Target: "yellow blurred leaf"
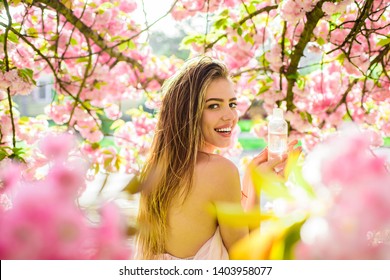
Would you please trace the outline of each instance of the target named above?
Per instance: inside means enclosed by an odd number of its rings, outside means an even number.
[[[229,203],[225,203],[219,202],[214,205],[210,205],[209,209],[208,209],[210,213],[218,218],[219,223],[230,226],[235,227],[243,227],[247,226],[250,228],[255,228],[259,227],[261,222],[269,219],[274,216],[271,214],[263,214],[258,210],[244,211],[240,204]]]
[[[296,166],[297,166],[299,157],[301,153],[298,151],[294,150],[288,154],[288,157],[286,165],[284,169],[284,174],[285,178],[289,178],[290,173],[291,173]]]
[[[265,170],[257,169],[252,169],[251,175],[252,175],[253,184],[258,194],[263,192],[270,198],[283,198],[290,199],[292,198],[288,190],[284,184],[284,179],[273,172]]]
[[[230,258],[234,260],[263,260],[270,259],[270,256],[274,241],[279,238],[279,236],[283,234],[283,227],[278,224],[271,224],[269,228],[265,231],[260,231],[260,229],[253,231],[246,237],[240,240],[233,245],[230,251]]]
[[[300,229],[306,218],[302,217],[298,219],[291,221],[289,219],[285,220],[282,219],[278,220],[271,220],[266,224],[261,226],[261,230],[254,231],[248,236],[234,244],[230,252],[230,257],[233,259],[265,259],[274,260],[293,259],[293,248],[297,241],[300,240]]]
[[[128,183],[124,189],[124,191],[130,194],[134,194],[140,191],[140,187],[141,183],[139,180],[138,176],[133,176],[129,183]]]

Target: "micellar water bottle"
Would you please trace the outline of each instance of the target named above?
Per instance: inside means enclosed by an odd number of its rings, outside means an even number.
[[[268,124],[268,161],[277,158],[282,158],[283,154],[287,153],[287,147],[288,127],[287,123],[284,119],[283,110],[279,108],[273,108],[273,114]]]

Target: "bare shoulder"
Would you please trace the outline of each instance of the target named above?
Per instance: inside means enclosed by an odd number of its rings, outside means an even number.
[[[237,166],[232,162],[228,159],[224,157],[219,155],[209,154],[201,154],[199,158],[195,172],[198,182],[205,186],[207,186],[212,194],[213,200],[232,201],[236,201],[238,196],[240,199],[241,190],[239,172]]]

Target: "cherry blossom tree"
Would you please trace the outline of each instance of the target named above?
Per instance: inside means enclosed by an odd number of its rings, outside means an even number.
[[[0,161],[16,161],[25,163],[23,179],[49,180],[53,174],[49,172],[42,178],[42,169],[50,167],[56,172],[49,154],[38,143],[48,134],[68,133],[78,137],[77,146],[80,154],[88,160],[89,175],[102,171],[136,174],[142,164],[151,142],[161,97],[160,86],[184,63],[180,58],[154,55],[148,44],[146,33],[158,20],[147,25],[134,19],[136,11],[142,9],[142,3],[134,0],[1,0],[0,34]],[[384,137],[390,136],[390,36],[390,6],[387,0],[176,0],[162,17],[170,16],[177,21],[196,16],[204,22],[204,30],[185,36],[181,47],[191,50],[191,56],[206,54],[224,61],[231,70],[238,94],[240,116],[244,115],[252,104],[261,104],[268,115],[275,106],[283,108],[289,124],[290,138],[299,138],[307,152],[329,135],[338,130],[345,120],[352,121],[375,136],[373,144],[380,146]],[[28,95],[36,85],[36,80],[43,74],[52,75],[54,82],[53,99],[41,115],[30,117],[21,115],[14,100],[15,95]],[[123,112],[122,105],[125,100],[141,100],[149,110],[138,108]],[[266,118],[256,118],[254,131],[260,138],[266,134]],[[108,133],[103,128],[103,119],[108,119],[112,123]],[[236,141],[228,152],[233,153],[241,150]],[[10,203],[3,194],[1,203],[7,210]],[[104,144],[108,139],[113,141],[111,146]]]
[[[131,121],[124,121],[121,110],[122,100],[146,98],[146,105],[152,109],[158,108],[161,84],[183,63],[179,59],[154,56],[143,36],[150,26],[144,26],[133,19],[135,10],[140,8],[135,1],[93,1],[71,0],[53,1],[2,1],[3,19],[1,23],[1,54],[3,61],[0,75],[1,97],[1,157],[31,159],[33,145],[22,147],[21,143],[33,144],[49,127],[47,120],[54,120],[56,130],[72,130],[85,140],[82,149],[90,158],[96,171],[100,168],[116,171],[136,172],[149,145],[155,120],[154,116],[141,110],[130,110]],[[203,53],[219,58],[227,63],[236,81],[242,115],[253,101],[261,101],[268,114],[275,105],[284,108],[290,125],[291,137],[300,137],[308,149],[329,133],[334,132],[344,120],[350,119],[378,133],[382,137],[389,135],[389,36],[389,3],[380,0],[342,1],[333,0],[237,1],[203,0],[191,1],[180,0],[172,2],[172,7],[168,12],[177,21],[195,15],[204,16],[205,32],[188,35],[183,41],[183,46],[192,49],[192,55]],[[46,71],[54,76],[55,92],[52,103],[45,110],[45,118],[28,118],[20,115],[11,98],[16,94],[29,94],[37,77]],[[111,135],[103,134],[102,117],[114,120]],[[106,136],[115,138],[116,149],[101,147],[99,143]],[[262,137],[265,129],[256,129]]]

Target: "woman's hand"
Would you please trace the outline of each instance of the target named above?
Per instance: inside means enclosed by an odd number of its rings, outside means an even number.
[[[294,148],[294,147],[298,142],[298,140],[292,140],[288,145],[287,152],[280,158],[275,158],[268,161],[268,148],[266,148],[258,155],[254,157],[250,163],[253,167],[262,169],[266,171],[272,170],[273,171],[277,174],[279,175],[283,175],[288,156],[289,153],[295,150],[301,152],[302,148],[300,147]]]
[[[293,148],[298,142],[297,140],[293,140],[288,144],[288,148],[286,153],[280,158],[276,158],[268,161],[268,149],[266,148],[259,154],[252,159],[244,173],[243,183],[242,200],[242,204],[245,210],[251,209],[259,203],[257,194],[256,195],[252,180],[251,173],[251,168],[260,168],[266,172],[271,170],[280,176],[283,176],[285,167],[287,162],[288,154],[293,151],[297,151],[301,152],[302,148],[301,147]]]

